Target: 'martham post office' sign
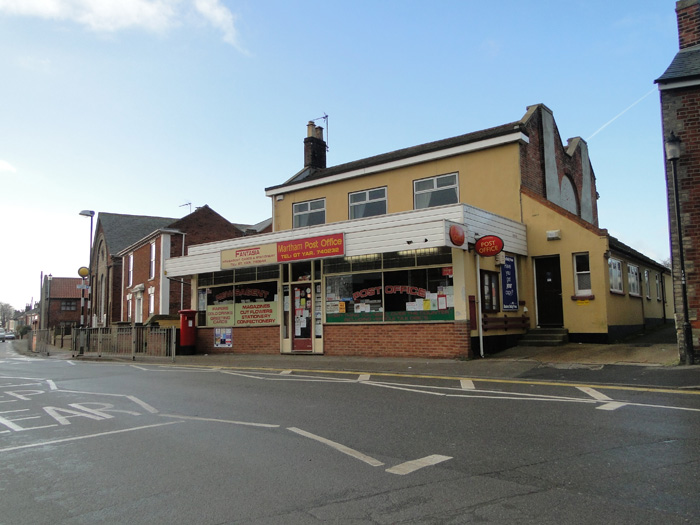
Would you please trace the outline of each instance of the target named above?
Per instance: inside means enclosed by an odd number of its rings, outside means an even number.
[[[273,243],[226,250],[221,251],[221,270],[249,266],[259,266],[279,263],[339,256],[344,255],[344,233],[335,234],[284,241]]]

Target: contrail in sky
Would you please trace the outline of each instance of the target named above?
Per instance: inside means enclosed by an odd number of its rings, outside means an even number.
[[[587,142],[591,140],[594,136],[604,129],[644,99],[657,90],[657,88],[653,88],[647,93],[625,109],[609,121],[602,126],[586,139]]]

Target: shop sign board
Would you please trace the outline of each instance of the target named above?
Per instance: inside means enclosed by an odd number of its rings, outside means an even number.
[[[278,263],[340,256],[344,255],[344,233],[311,237],[236,249],[222,250],[221,255],[221,270],[249,266],[260,266]]]
[[[207,326],[220,327],[228,327],[233,326],[234,316],[234,304],[220,304],[218,305],[211,305],[207,306]]]
[[[475,247],[476,253],[483,257],[495,256],[503,250],[504,244],[503,240],[499,237],[494,235],[487,235],[476,240]]]
[[[468,249],[467,234],[467,228],[465,225],[446,220],[444,221],[445,229],[445,245],[454,248],[466,250]]]
[[[515,264],[515,258],[511,256],[505,256],[505,261],[501,268],[502,307],[503,311],[517,311],[519,307],[517,285],[517,278]]]
[[[278,309],[277,306],[278,302],[271,302],[236,303],[235,307],[235,326],[253,325],[257,326],[266,325],[273,325],[278,323],[277,314]]]

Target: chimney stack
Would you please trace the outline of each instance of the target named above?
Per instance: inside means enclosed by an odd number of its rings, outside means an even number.
[[[304,167],[310,167],[320,169],[326,169],[326,144],[323,138],[323,128],[315,125],[313,121],[309,121],[307,125],[307,136],[304,140]]]
[[[682,50],[700,44],[700,0],[680,0],[676,2],[676,8],[679,39],[679,49]]]

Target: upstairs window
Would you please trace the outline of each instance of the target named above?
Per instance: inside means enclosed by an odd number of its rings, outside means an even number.
[[[622,270],[622,263],[619,259],[609,258],[608,261],[609,266],[609,270],[610,290],[613,292],[624,293],[623,287]]]
[[[149,279],[155,279],[156,257],[156,246],[154,241],[150,245],[150,258],[149,275]]]
[[[414,181],[414,209],[421,209],[457,203],[459,202],[457,173],[453,173]]]
[[[300,203],[295,203],[293,206],[293,228],[297,228],[316,225],[325,224],[325,199],[319,199]]]
[[[132,253],[128,255],[128,271],[127,282],[129,287],[133,285],[133,253]]]
[[[377,188],[353,193],[349,194],[349,219],[355,219],[387,214],[387,205],[386,188]]]
[[[589,253],[582,253],[580,254],[574,254],[575,289],[577,295],[591,295],[591,278],[589,258]]]
[[[639,267],[632,265],[628,265],[628,275],[629,295],[639,296],[641,295],[640,286],[640,276]]]

